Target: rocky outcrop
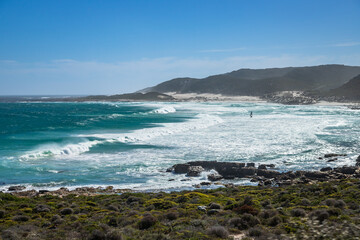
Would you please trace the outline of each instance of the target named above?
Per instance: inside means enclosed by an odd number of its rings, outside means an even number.
[[[193,177],[200,176],[201,172],[205,170],[216,170],[207,176],[209,181],[215,182],[223,179],[246,178],[251,178],[253,182],[259,182],[259,185],[265,186],[270,185],[272,186],[277,185],[288,185],[302,183],[307,183],[311,181],[325,181],[333,179],[360,178],[360,155],[356,160],[356,166],[344,166],[335,168],[327,167],[322,168],[318,171],[295,171],[281,172],[268,169],[269,168],[273,168],[276,166],[272,164],[266,165],[261,163],[257,166],[253,163],[226,162],[208,161],[197,161],[181,164],[177,164],[170,168],[173,173],[181,174],[185,174],[189,177]],[[346,154],[339,154],[331,153],[324,155],[324,158],[331,158],[337,156],[346,156]]]

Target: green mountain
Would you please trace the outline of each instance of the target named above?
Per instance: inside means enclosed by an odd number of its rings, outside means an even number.
[[[169,92],[184,93],[210,93],[228,95],[247,95],[260,96],[264,94],[280,91],[310,91],[325,92],[340,87],[351,79],[360,74],[360,66],[330,65],[319,65],[321,66],[301,67],[273,68],[265,69],[243,69],[223,74],[215,75],[200,79],[194,78],[178,78],[170,80],[138,92],[158,92],[165,93]]]
[[[360,75],[358,75],[340,87],[332,90],[327,93],[326,95],[331,96],[343,97],[347,99],[356,100],[360,100]]]

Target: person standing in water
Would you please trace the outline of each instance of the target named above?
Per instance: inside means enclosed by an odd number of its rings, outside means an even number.
[[[252,118],[253,114],[251,110],[250,114],[250,118]]]

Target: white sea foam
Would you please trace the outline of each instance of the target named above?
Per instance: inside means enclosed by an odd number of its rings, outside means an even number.
[[[219,116],[210,115],[206,114],[199,114],[196,119],[192,119],[186,122],[178,123],[164,123],[158,127],[150,128],[146,128],[134,131],[129,133],[111,134],[98,134],[82,135],[78,135],[78,137],[93,137],[103,139],[109,142],[137,143],[145,142],[156,137],[167,135],[192,131],[199,129],[203,129],[224,122]]]
[[[44,145],[38,148],[23,155],[18,159],[23,160],[28,160],[41,158],[54,156],[59,155],[78,155],[85,152],[89,151],[91,147],[92,147],[98,144],[102,143],[102,141],[95,140],[93,141],[86,141],[75,144],[75,143],[65,145],[51,144]]]
[[[174,107],[170,106],[165,106],[167,107],[161,107],[163,108],[156,109],[150,112],[150,113],[163,114],[173,113],[177,111],[176,110]]]
[[[223,121],[220,117],[206,114],[199,114],[197,117],[188,121],[179,123],[165,123],[157,127],[140,129],[129,133],[109,134],[82,134],[75,136],[84,139],[91,137],[102,139],[102,140],[85,141],[78,143],[73,143],[65,145],[51,144],[44,145],[19,157],[23,160],[35,159],[54,156],[71,155],[78,155],[89,151],[91,147],[108,142],[109,143],[117,142],[130,143],[144,143],[156,137],[191,131],[207,128],[216,124],[222,123]]]

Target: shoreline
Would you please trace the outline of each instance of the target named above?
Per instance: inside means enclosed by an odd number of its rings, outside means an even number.
[[[169,176],[169,181],[176,181],[170,177],[173,175],[184,176],[183,180],[190,180],[194,177],[198,177],[203,173],[207,173],[207,179],[197,184],[194,184],[190,187],[155,189],[117,188],[111,185],[105,186],[98,185],[78,186],[65,186],[57,188],[55,187],[51,189],[39,187],[28,189],[23,185],[9,185],[7,191],[0,191],[0,193],[9,193],[16,196],[27,197],[31,197],[47,195],[58,196],[62,197],[72,194],[79,196],[91,196],[111,194],[136,193],[152,193],[165,192],[170,193],[174,192],[204,190],[212,190],[224,187],[247,186],[268,186],[277,187],[311,183],[324,182],[336,179],[356,179],[360,178],[360,154],[354,162],[354,165],[344,165],[332,168],[330,167],[325,167],[315,170],[279,171],[274,164],[266,164],[258,163],[258,166],[254,163],[228,162],[206,161],[196,161],[176,164],[166,170]],[[338,157],[347,157],[347,154],[337,154],[331,153],[318,158],[324,159],[328,162],[336,161]],[[243,183],[239,184],[240,179]]]

